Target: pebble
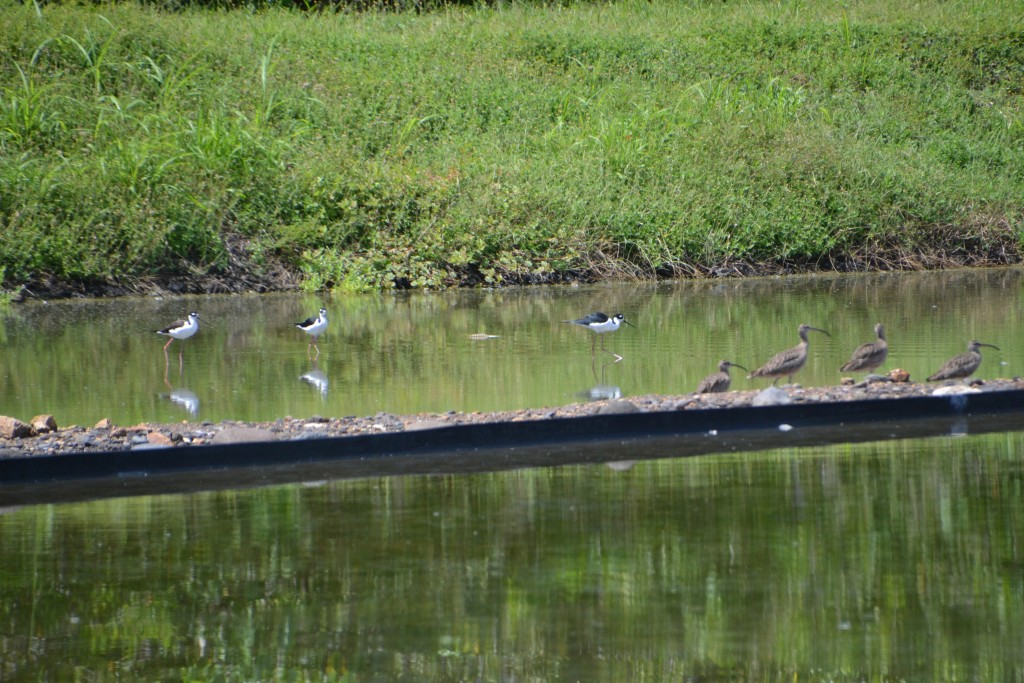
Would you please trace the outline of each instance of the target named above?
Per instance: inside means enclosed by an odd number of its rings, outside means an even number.
[[[735,391],[703,397],[695,394],[669,395],[647,395],[577,403],[562,406],[513,411],[463,413],[452,411],[399,416],[384,412],[364,417],[350,415],[342,417],[313,416],[307,419],[288,417],[266,422],[245,423],[233,421],[116,426],[105,418],[90,429],[73,425],[41,434],[32,434],[31,426],[0,415],[0,423],[18,427],[19,436],[0,436],[0,458],[6,458],[88,452],[140,450],[155,448],[184,448],[205,443],[241,443],[255,441],[288,440],[362,435],[418,429],[429,429],[464,424],[542,420],[635,412],[658,412],[699,409],[714,410],[753,405],[769,397],[779,405],[797,400],[807,402],[839,402],[864,399],[895,400],[915,396],[942,395],[1024,389],[1024,380],[1016,378],[986,381],[967,388],[962,382],[943,385],[879,381],[847,386],[769,388],[762,391]]]

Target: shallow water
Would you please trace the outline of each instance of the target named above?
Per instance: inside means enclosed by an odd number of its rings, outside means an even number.
[[[123,425],[142,421],[209,420],[271,420],[286,415],[300,417],[510,409],[559,405],[595,397],[688,393],[725,358],[753,369],[779,350],[797,343],[796,327],[803,322],[828,330],[832,337],[811,333],[811,359],[795,380],[807,386],[838,384],[840,367],[859,343],[872,340],[874,322],[885,323],[892,351],[885,368],[903,367],[920,381],[974,339],[1000,346],[1002,351],[986,349],[977,378],[1007,377],[1022,374],[1024,348],[1015,341],[1023,317],[1024,270],[1000,269],[940,273],[781,278],[386,295],[255,295],[35,303],[15,306],[0,315],[0,412],[26,420],[39,413],[54,413],[59,424],[92,424],[106,416]],[[624,357],[616,364],[607,353],[591,361],[592,333],[561,322],[597,310],[623,313],[635,325],[604,336],[606,347]],[[184,343],[180,368],[176,341],[165,362],[164,339],[153,332],[190,311],[198,310],[205,321],[197,335]],[[307,359],[307,338],[291,324],[313,314],[323,302],[332,318],[316,364]],[[768,380],[748,380],[736,370],[733,388],[764,388]],[[481,342],[469,338],[476,332],[497,335]]]
[[[391,477],[9,509],[0,519],[0,679],[7,681],[68,680],[566,681],[795,680],[1020,680],[1024,675],[1019,645],[1024,641],[1024,433],[1006,433],[640,462],[626,469],[592,465],[467,475]]]

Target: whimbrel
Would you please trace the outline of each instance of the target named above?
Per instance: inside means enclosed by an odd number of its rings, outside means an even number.
[[[697,394],[712,393],[719,393],[728,391],[731,384],[731,378],[729,372],[729,368],[736,367],[747,371],[747,368],[723,359],[718,365],[718,372],[704,378],[700,383],[697,389]]]
[[[926,379],[929,381],[938,381],[952,379],[967,379],[977,370],[980,365],[982,358],[979,347],[987,347],[999,350],[997,346],[977,341],[970,341],[967,352],[957,355],[950,359],[935,373]]]
[[[301,322],[295,324],[296,327],[311,336],[311,340],[307,348],[307,357],[311,356],[309,351],[311,347],[316,349],[316,359],[320,353],[317,344],[318,337],[326,330],[328,323],[327,310],[320,307],[318,317],[311,317]]]
[[[596,312],[588,315],[583,318],[574,320],[564,320],[563,322],[578,325],[589,329],[597,334],[601,334],[618,330],[622,324],[633,326],[632,324],[625,320],[624,315],[619,313],[611,317],[601,312]],[[604,337],[602,337],[602,351],[610,354],[620,360],[622,357],[615,353],[606,350],[604,344]],[[592,343],[592,356],[596,355],[596,341],[597,337],[595,336]]]
[[[749,375],[748,378],[767,377],[774,378],[771,386],[774,386],[780,377],[787,376],[792,384],[792,376],[804,366],[807,358],[808,340],[807,333],[811,330],[817,331],[830,336],[828,332],[811,326],[807,324],[800,324],[798,331],[801,342],[796,346],[778,353],[769,360],[762,366]]]
[[[862,344],[854,351],[849,361],[840,368],[840,372],[869,372],[881,366],[887,358],[888,348],[883,325],[879,323],[873,327],[878,340]]]

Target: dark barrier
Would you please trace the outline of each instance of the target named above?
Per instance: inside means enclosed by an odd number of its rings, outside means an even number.
[[[247,487],[299,481],[393,475],[468,473],[526,467],[649,459],[765,449],[1024,429],[1024,390],[950,396],[627,414],[452,426],[426,430],[348,437],[19,458],[0,460],[0,506],[133,495]]]

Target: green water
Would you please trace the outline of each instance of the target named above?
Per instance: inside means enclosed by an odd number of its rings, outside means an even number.
[[[807,386],[835,385],[841,379],[838,370],[858,344],[872,340],[874,322],[885,323],[892,351],[886,368],[903,367],[920,381],[974,339],[1000,346],[1001,352],[986,348],[979,378],[1010,377],[1024,373],[1024,347],[1016,342],[1024,316],[1024,272],[1020,268],[925,274],[787,278],[459,292],[434,294],[350,296],[270,295],[36,303],[14,306],[0,314],[0,413],[26,420],[39,413],[54,413],[59,425],[92,424],[106,416],[120,424],[150,421],[243,419],[269,421],[288,414],[297,417],[510,409],[561,405],[584,399],[592,388],[609,385],[624,396],[689,392],[725,358],[751,368],[798,341],[795,330],[802,321],[830,331],[831,338],[812,333],[810,360],[796,380]],[[591,363],[591,332],[559,322],[595,311],[621,312],[637,326],[606,335],[606,346],[625,358],[602,368],[611,355]],[[174,342],[167,365],[156,330],[195,309],[205,320],[198,335],[185,342],[181,370]],[[322,302],[330,310],[331,326],[320,342],[321,355],[315,366],[306,357],[307,337],[290,324],[315,313]],[[746,381],[738,371],[733,388],[764,388],[767,380]],[[486,341],[470,340],[471,333],[498,335]]]
[[[957,681],[1024,680],[1024,432],[644,462],[622,472],[598,465],[467,475],[377,478],[174,496],[142,497],[5,510],[0,521],[0,681],[746,681]]]

